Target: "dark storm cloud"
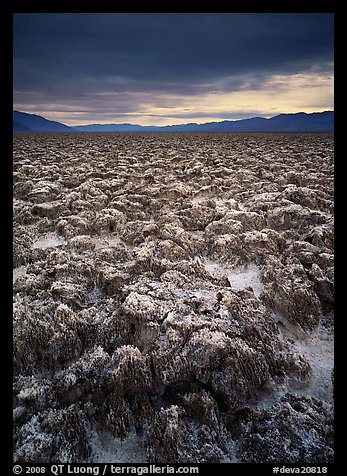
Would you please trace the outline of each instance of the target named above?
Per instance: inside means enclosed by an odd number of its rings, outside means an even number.
[[[180,94],[198,94],[204,90],[213,89],[212,85],[218,82],[220,90],[240,90],[250,81],[254,89],[268,75],[305,71],[315,66],[326,70],[332,62],[333,36],[333,18],[331,14],[159,14],[15,14],[14,19],[14,90],[53,91],[58,95],[74,95],[104,91],[165,91]]]

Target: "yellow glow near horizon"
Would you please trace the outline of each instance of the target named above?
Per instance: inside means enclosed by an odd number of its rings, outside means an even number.
[[[16,104],[16,109],[41,115],[51,120],[55,120],[71,126],[85,124],[98,123],[102,124],[111,123],[130,123],[144,125],[168,125],[192,122],[201,123],[228,119],[235,120],[260,114],[267,117],[271,117],[281,113],[305,112],[310,113],[334,109],[334,84],[333,77],[314,73],[307,74],[275,75],[259,86],[257,90],[249,88],[237,91],[223,92],[215,91],[200,95],[177,95],[166,93],[155,94],[147,93],[126,93],[134,99],[134,104],[138,99],[138,108],[123,115],[119,113],[113,115],[109,108],[112,101],[113,93],[102,93],[99,97],[101,101],[97,111],[101,111],[104,103],[106,114],[93,112],[93,107],[83,107],[79,104],[70,102],[68,107],[64,107],[64,103],[48,104]],[[113,113],[117,111],[116,97]],[[98,100],[94,97],[94,104]]]

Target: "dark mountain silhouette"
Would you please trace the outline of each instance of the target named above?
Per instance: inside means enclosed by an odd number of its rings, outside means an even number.
[[[55,121],[50,121],[40,116],[16,111],[13,111],[13,131],[28,130],[32,131],[71,132],[75,131],[88,132],[171,132],[267,132],[334,131],[334,111],[327,111],[309,114],[302,112],[291,114],[280,114],[268,119],[260,117],[231,121],[209,122],[201,124],[193,123],[162,126],[143,126],[135,124],[122,123],[120,124],[93,124],[70,127]]]
[[[295,128],[302,131],[314,131],[318,130],[327,131],[334,129],[334,111],[327,111],[320,113],[314,113],[308,114],[301,112],[293,114],[281,114],[267,120],[270,128],[274,127],[276,130],[289,131]]]
[[[13,121],[13,131],[16,132],[21,132],[30,131],[30,129],[28,127],[21,123],[16,121]]]
[[[148,131],[197,132],[201,131],[212,132],[260,132],[293,131],[333,131],[334,127],[334,111],[327,111],[319,113],[313,113],[309,114],[301,112],[293,114],[281,114],[268,119],[260,117],[233,121],[210,122],[201,124],[194,123],[182,124],[167,126],[142,126],[134,124],[96,124],[75,126],[75,129],[81,131],[111,131],[115,132],[134,131]]]
[[[77,126],[74,127],[74,129],[83,132],[128,132],[135,131],[154,130],[152,131],[162,129],[155,126],[142,126],[134,124],[126,123],[121,123],[119,124],[92,124]]]
[[[18,124],[27,128],[26,130],[34,131],[39,132],[40,131],[54,132],[73,131],[73,128],[70,127],[58,122],[48,120],[38,115],[25,113],[17,111],[13,111],[13,131],[19,131]]]

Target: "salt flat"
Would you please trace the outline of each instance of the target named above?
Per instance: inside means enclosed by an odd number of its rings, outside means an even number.
[[[333,461],[333,297],[334,269],[333,134],[256,134],[141,134],[85,133],[33,134],[19,133],[14,136],[14,324],[14,461],[19,462],[128,462],[186,463],[207,462],[255,462],[324,463]]]

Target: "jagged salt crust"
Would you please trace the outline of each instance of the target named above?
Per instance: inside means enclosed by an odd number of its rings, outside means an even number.
[[[14,462],[150,462],[165,463],[242,462],[325,463],[333,461],[332,331],[333,327],[333,136],[328,134],[88,134],[15,135],[14,140],[14,318],[13,329],[14,367]]]

